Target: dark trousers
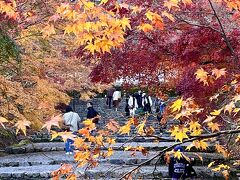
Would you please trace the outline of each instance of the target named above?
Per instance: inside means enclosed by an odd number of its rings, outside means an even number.
[[[107,97],[107,103],[109,107],[110,108],[111,108],[112,102],[112,97]]]

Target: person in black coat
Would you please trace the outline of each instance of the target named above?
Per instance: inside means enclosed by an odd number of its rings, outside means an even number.
[[[142,101],[142,93],[140,89],[135,95],[136,101],[137,99],[138,108],[143,108]]]
[[[93,107],[93,106],[92,102],[88,102],[87,105],[87,111],[88,109],[87,115],[87,119],[93,119],[94,124],[95,123],[98,123],[99,119],[98,116],[99,118],[99,114]]]
[[[125,112],[127,117],[131,116],[130,115],[130,111],[128,103],[129,99],[129,95],[126,95],[126,101]]]
[[[177,180],[181,179],[185,180],[187,178],[194,177],[198,176],[193,168],[193,164],[194,166],[195,162],[194,158],[190,158],[190,162],[183,157],[180,158],[180,159],[172,157],[170,158],[169,169],[169,175],[172,179],[173,180]],[[176,146],[174,149],[175,153],[177,151],[184,152],[183,147],[181,146]]]

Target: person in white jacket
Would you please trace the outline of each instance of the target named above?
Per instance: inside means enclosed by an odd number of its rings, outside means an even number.
[[[70,131],[73,132],[77,132],[79,128],[79,125],[81,121],[81,119],[77,113],[75,111],[74,113],[71,106],[67,106],[66,110],[66,114],[65,112],[63,116],[64,122],[64,124],[70,126]]]
[[[130,95],[128,102],[130,112],[130,116],[134,117],[136,109],[138,108],[137,99],[132,95]]]
[[[63,120],[65,125],[70,126],[70,131],[73,132],[74,135],[78,130],[80,126],[81,119],[77,113],[73,111],[71,106],[67,106],[66,109],[66,111],[63,116]],[[66,153],[67,155],[72,154],[74,149],[73,145],[74,141],[71,139],[67,139],[66,144],[65,142],[65,147]]]
[[[116,109],[116,112],[118,110],[121,99],[121,91],[117,89],[118,90],[114,91],[113,96],[113,104]]]
[[[142,104],[143,106],[143,111],[145,112],[152,113],[151,106],[152,108],[153,103],[151,97],[147,95],[146,95],[144,92],[142,96],[143,96]]]

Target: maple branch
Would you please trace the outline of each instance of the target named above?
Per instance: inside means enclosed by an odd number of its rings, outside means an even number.
[[[152,157],[149,159],[141,163],[134,168],[130,171],[124,174],[120,179],[121,180],[123,179],[130,174],[141,167],[142,166],[150,162],[154,159],[158,157],[159,155],[160,157],[164,155],[166,151],[167,151],[178,145],[182,145],[184,143],[191,142],[195,140],[204,139],[206,139],[218,136],[224,134],[233,134],[240,133],[240,129],[235,129],[237,130],[228,130],[222,131],[215,133],[202,135],[196,136],[190,136],[193,138],[186,140],[182,141],[184,142],[179,142],[172,145],[164,149],[157,154]]]
[[[200,24],[196,24],[183,19],[176,16],[179,20],[188,24],[191,25],[199,27],[207,28],[215,31],[221,34],[222,35],[224,34],[219,30],[207,25]]]
[[[220,26],[222,33],[221,33],[227,46],[231,52],[231,53],[234,57],[234,61],[237,66],[238,61],[238,57],[235,52],[232,46],[231,45],[229,40],[227,36],[222,23],[219,17],[218,16],[216,11],[214,7],[213,8],[213,4],[211,0],[208,0],[209,3],[214,14],[214,15],[216,18]]]

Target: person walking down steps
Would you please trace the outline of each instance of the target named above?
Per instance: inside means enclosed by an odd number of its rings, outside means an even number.
[[[152,113],[152,112],[151,108],[153,104],[152,101],[151,97],[148,95],[144,93],[143,94],[143,101],[142,99],[143,111],[145,112]]]
[[[136,109],[138,108],[137,99],[133,96],[135,95],[131,94],[128,101],[129,108],[130,112],[130,116],[134,117]]]
[[[64,125],[68,127],[68,130],[72,132],[74,134],[76,134],[78,130],[80,127],[81,119],[77,113],[75,112],[73,112],[73,110],[71,106],[68,106],[67,105],[66,110],[63,116],[64,124]],[[73,153],[74,148],[73,143],[75,142],[71,139],[67,139],[66,144],[65,142],[65,146],[66,154],[68,155]]]
[[[128,94],[126,95],[126,99],[125,112],[125,116],[128,117],[130,116],[130,111],[128,101],[129,103],[129,98],[130,98]]]
[[[116,111],[118,111],[119,106],[121,99],[121,92],[118,88],[113,94],[113,104],[115,108]]]
[[[112,88],[108,90],[107,95],[107,99],[106,103],[108,106],[110,110],[112,105],[113,93],[116,91],[114,90],[116,89]]]
[[[100,116],[98,112],[93,108],[93,103],[92,102],[88,102],[87,105],[87,111],[88,109],[87,115],[87,119],[92,119],[92,122],[96,124],[100,123],[99,122]]]

